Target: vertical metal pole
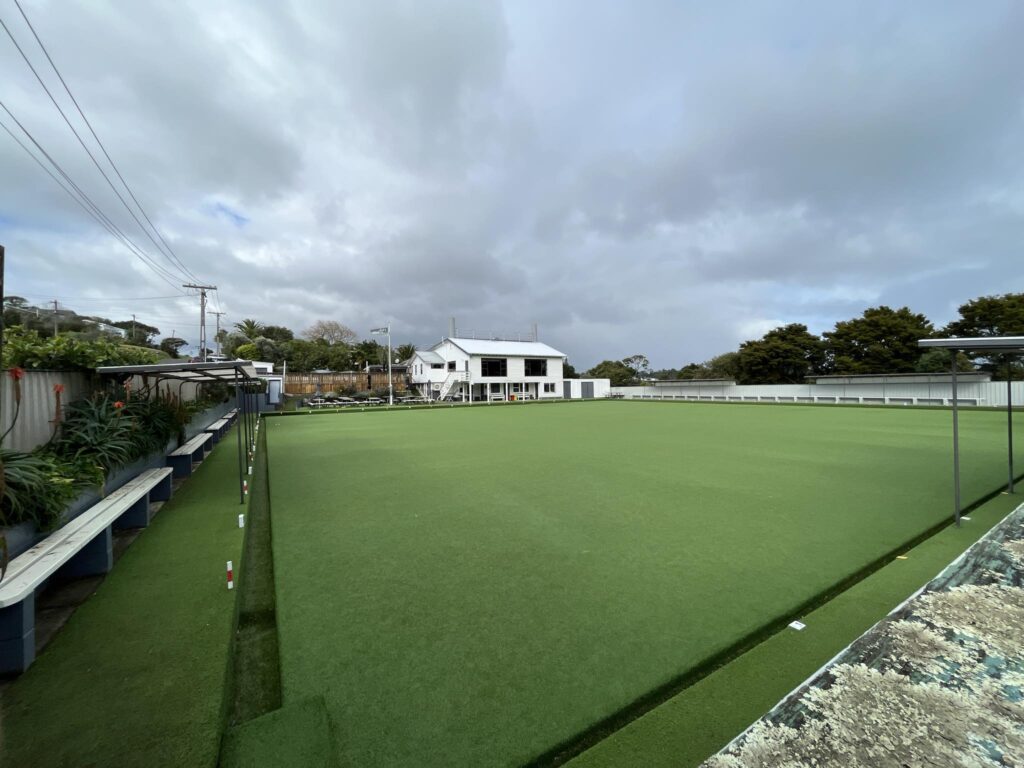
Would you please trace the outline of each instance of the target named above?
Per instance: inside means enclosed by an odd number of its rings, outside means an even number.
[[[960,488],[959,449],[958,414],[957,362],[958,350],[953,348],[951,369],[952,375],[952,400],[953,434],[954,508],[954,517],[956,525],[960,527],[960,511],[961,507]]]
[[[1008,448],[1008,493],[1014,493],[1014,473],[1013,450],[1013,424],[1012,401],[1012,358],[1007,355],[1007,426]]]
[[[389,387],[389,406],[394,404],[393,391],[392,362],[392,348],[390,327],[390,323],[388,326],[388,365]]]
[[[242,439],[242,425],[240,420],[236,425],[236,439],[238,451],[239,485],[240,503],[244,505],[244,486],[245,470],[243,466]],[[238,371],[236,367],[234,371],[234,379],[236,399],[236,407],[241,411],[241,395],[238,382]]]

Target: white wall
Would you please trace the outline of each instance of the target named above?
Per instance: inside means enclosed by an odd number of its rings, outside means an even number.
[[[565,381],[570,383],[572,399],[578,399],[582,398],[583,381],[593,383],[593,398],[607,398],[611,392],[610,379],[587,378],[581,379],[565,379]],[[559,396],[562,396],[563,389],[561,383],[558,388],[559,392]]]
[[[650,399],[722,401],[877,403],[916,405],[948,405],[952,396],[951,385],[947,383],[895,384],[812,384],[790,385],[733,385],[723,384],[701,385],[695,383],[688,385],[613,387],[612,392],[633,399]],[[967,405],[1003,406],[1007,404],[1007,382],[972,382],[958,384],[958,399]],[[1014,405],[1024,405],[1024,382],[1012,382],[1012,396]]]
[[[5,448],[26,452],[48,441],[52,437],[56,412],[56,396],[53,389],[56,384],[64,385],[61,401],[63,405],[87,395],[90,387],[89,375],[80,372],[38,371],[27,370],[20,382],[21,394],[20,412],[13,429],[3,442]],[[0,435],[10,427],[15,414],[15,387],[7,372],[0,369]]]

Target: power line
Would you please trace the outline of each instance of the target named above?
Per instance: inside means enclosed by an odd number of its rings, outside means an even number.
[[[173,274],[155,262],[118,227],[74,181],[53,157],[47,152],[33,135],[17,118],[1,100],[0,106],[75,192],[78,197],[65,189],[80,205],[87,208],[87,212],[110,233],[146,264],[162,279],[177,290],[183,295],[188,295],[179,289]],[[42,164],[34,154],[12,134],[12,137],[36,162]]]
[[[20,13],[81,117],[112,168],[142,215],[160,240],[169,255],[171,263],[177,265],[186,275],[195,280],[199,280],[185,265],[173,250],[153,223],[116,165],[73,94],[29,19],[18,1],[13,0]],[[150,236],[156,246],[160,250],[160,245]]]
[[[16,295],[26,298],[36,299],[43,298],[54,298],[67,301],[106,302],[155,300],[180,299],[187,295],[181,293],[173,295],[163,296],[116,297],[103,298],[93,297],[61,296],[54,296],[39,294],[29,294],[17,293]]]
[[[81,146],[123,206],[164,257],[170,261],[169,257],[161,250],[159,245],[117,189],[60,106],[32,63],[5,23],[0,18],[0,24],[59,113]],[[179,267],[175,266],[181,274],[185,274]]]

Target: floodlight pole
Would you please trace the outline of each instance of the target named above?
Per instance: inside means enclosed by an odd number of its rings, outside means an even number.
[[[234,379],[234,384],[236,399],[236,408],[239,412],[239,417],[236,424],[236,440],[238,452],[239,484],[240,504],[244,504],[245,496],[244,490],[245,476],[245,470],[243,466],[242,442],[242,428],[244,416],[241,412],[242,406],[238,377],[238,370],[236,366],[233,371]]]
[[[954,517],[957,527],[961,526],[960,519],[961,502],[960,483],[959,454],[958,413],[958,397],[957,376],[958,350],[954,348],[951,351],[951,369],[953,432],[954,493]]]
[[[380,335],[386,334],[388,339],[388,366],[389,388],[389,406],[394,405],[393,392],[392,361],[392,350],[390,324],[386,326],[371,329],[371,334]]]

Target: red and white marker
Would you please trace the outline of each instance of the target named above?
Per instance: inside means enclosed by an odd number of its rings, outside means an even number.
[[[243,490],[245,495],[249,494],[248,493],[248,484],[246,480],[243,480]]]
[[[227,561],[227,586],[228,590],[233,590],[233,565],[232,561]]]

